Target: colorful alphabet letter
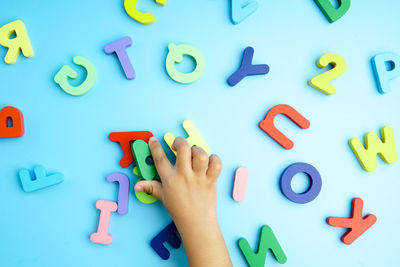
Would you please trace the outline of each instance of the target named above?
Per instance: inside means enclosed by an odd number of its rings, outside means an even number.
[[[343,235],[341,239],[344,244],[350,245],[373,225],[377,222],[377,218],[374,214],[369,214],[363,217],[363,200],[360,198],[354,198],[352,201],[352,209],[350,218],[334,217],[328,217],[327,222],[330,226],[335,227],[348,228],[349,230]]]
[[[244,200],[246,196],[247,187],[248,179],[248,169],[245,167],[240,167],[236,170],[235,174],[233,190],[232,196],[235,201],[240,202]]]
[[[19,176],[22,187],[25,192],[31,192],[35,191],[54,185],[58,184],[64,181],[64,176],[60,173],[56,173],[49,175],[46,174],[46,170],[42,165],[38,165],[33,168],[33,178],[28,169],[23,169],[19,170]]]
[[[351,5],[351,0],[338,0],[339,2],[339,7],[337,8],[334,7],[330,0],[314,0],[330,23],[332,23],[336,21],[341,18],[344,14],[346,14],[349,9]]]
[[[283,194],[290,200],[296,203],[300,204],[304,204],[310,202],[316,198],[319,194],[321,190],[322,184],[322,180],[320,175],[317,169],[311,165],[306,163],[295,163],[286,168],[284,172],[282,173],[280,183],[280,187]],[[291,184],[293,177],[299,173],[304,173],[308,175],[310,179],[310,185],[308,189],[303,193],[297,193],[292,190]]]
[[[24,23],[20,20],[16,20],[5,25],[0,28],[0,44],[8,49],[7,53],[4,59],[5,63],[10,64],[14,64],[16,61],[20,52],[22,51],[23,55],[29,58],[34,56],[34,52]],[[15,38],[10,38],[13,33],[15,33]]]
[[[268,250],[271,250],[276,259],[278,263],[283,264],[287,262],[287,258],[284,252],[272,230],[270,226],[263,226],[261,229],[259,240],[258,248],[256,253],[254,252],[249,243],[245,238],[238,239],[238,245],[246,260],[249,266],[254,267],[261,267],[265,266],[266,257]]]
[[[68,79],[74,79],[78,78],[78,73],[69,66],[65,65],[58,71],[54,78],[55,83],[56,83],[60,86],[62,90],[71,95],[76,96],[80,96],[86,94],[90,90],[91,90],[95,83],[97,78],[96,70],[94,65],[86,58],[79,56],[73,57],[73,62],[77,65],[81,66],[86,69],[87,74],[86,79],[78,86],[73,86],[69,83]]]
[[[400,55],[392,53],[383,53],[379,54],[372,58],[371,63],[372,61],[372,66],[378,90],[381,94],[385,94],[390,92],[390,81],[396,78],[400,77]],[[387,67],[390,66],[390,68]]]
[[[269,71],[269,66],[265,64],[253,65],[252,63],[254,52],[254,48],[250,47],[246,47],[245,51],[244,49],[241,65],[240,68],[229,77],[227,82],[230,86],[234,86],[247,76],[252,75],[263,75],[268,73]]]
[[[192,46],[186,45],[176,45],[172,43],[168,45],[169,52],[166,59],[166,69],[170,77],[177,82],[185,84],[194,82],[199,79],[204,70],[205,66],[205,61],[203,56],[201,52],[196,48]],[[192,72],[188,73],[183,73],[179,71],[175,68],[175,63],[182,63],[184,55],[190,56],[195,60],[196,64],[196,68]]]
[[[96,208],[100,211],[100,215],[98,227],[97,232],[92,233],[90,237],[90,240],[94,243],[102,244],[107,245],[111,244],[112,240],[112,236],[108,232],[109,223],[110,221],[111,213],[116,211],[117,209],[117,203],[112,201],[102,200],[98,200],[96,203]]]
[[[345,73],[346,67],[346,63],[344,59],[340,55],[333,53],[327,53],[322,56],[317,62],[317,66],[320,68],[324,68],[331,64],[333,68],[324,73],[321,74],[313,78],[309,81],[309,85],[314,88],[327,95],[331,95],[336,93],[336,88],[329,82],[334,79],[339,77]]]
[[[349,141],[349,144],[353,152],[357,158],[362,167],[365,171],[372,172],[377,169],[377,154],[387,163],[392,164],[397,161],[397,152],[393,133],[393,129],[389,126],[386,126],[380,129],[382,140],[380,140],[377,134],[373,132],[368,133],[364,136],[365,144],[365,149],[362,143],[359,138],[354,138]]]
[[[132,132],[114,132],[109,134],[109,139],[113,142],[118,142],[120,145],[123,151],[124,155],[122,159],[120,161],[120,165],[123,169],[124,168],[128,167],[134,160],[134,159],[131,148],[131,142],[132,142],[136,140],[143,140],[146,142],[154,135],[150,132],[146,131],[134,131]]]
[[[135,160],[137,166],[141,177],[146,180],[153,180],[157,174],[157,172],[154,164],[148,164],[147,159],[151,158],[151,154],[149,146],[145,141],[141,140],[137,140],[133,142],[132,146],[132,150]]]
[[[210,154],[211,150],[194,125],[191,120],[185,120],[182,125],[185,131],[188,135],[189,137],[185,140],[187,140],[190,146],[197,146],[202,148],[208,153],[206,154]],[[175,155],[176,155],[176,153],[172,148],[173,143],[175,139],[174,135],[172,133],[168,132],[164,135],[164,139]]]
[[[124,215],[128,212],[129,194],[129,179],[125,174],[121,173],[113,173],[107,176],[107,181],[111,183],[114,182],[118,182],[119,186],[118,197],[118,211],[117,211],[120,215]]]
[[[120,39],[111,43],[107,44],[104,48],[105,53],[110,54],[111,54],[115,53],[122,67],[127,78],[128,79],[134,79],[136,76],[136,74],[128,55],[126,51],[126,48],[131,46],[132,44],[132,40],[131,38],[127,36]]]
[[[299,127],[303,129],[306,129],[310,127],[310,122],[304,117],[294,109],[290,106],[285,104],[280,104],[275,106],[269,110],[264,120],[259,123],[259,127],[266,133],[274,140],[278,143],[284,148],[289,150],[293,148],[294,143],[277,129],[274,124],[274,119],[277,115],[282,114],[289,118],[291,120]]]
[[[152,204],[158,201],[158,199],[151,195],[146,193],[147,192],[137,191],[135,189],[135,195],[137,199],[141,202],[145,204]],[[145,180],[141,178],[137,180],[137,182]]]
[[[24,120],[22,112],[16,108],[8,106],[0,110],[0,138],[7,138],[20,137],[24,135]],[[10,120],[11,121],[11,125],[9,125]]]
[[[125,0],[124,2],[124,6],[125,10],[129,16],[138,22],[144,24],[151,24],[155,22],[155,18],[151,13],[147,12],[148,13],[143,13],[139,11],[136,9],[136,5],[138,0]],[[158,5],[164,6],[166,2],[166,0],[155,0]]]
[[[168,226],[163,229],[158,235],[153,238],[151,242],[151,246],[162,259],[165,260],[169,259],[170,255],[170,253],[164,245],[165,241],[166,242],[172,246],[173,248],[178,249],[181,245],[181,241],[178,235],[178,231],[174,223],[172,221]]]
[[[231,0],[231,17],[232,21],[234,24],[238,24],[257,11],[258,7],[258,2],[254,1],[233,0]],[[244,2],[248,2],[246,3],[244,5]]]
[[[154,203],[158,201],[158,199],[151,195],[146,193],[147,192],[137,191],[135,189],[135,195],[137,199],[141,202],[145,204],[150,204]],[[139,177],[139,178],[136,183],[137,183],[144,180],[143,178],[140,178],[140,174],[138,169],[137,166],[133,168],[133,171],[134,175]]]

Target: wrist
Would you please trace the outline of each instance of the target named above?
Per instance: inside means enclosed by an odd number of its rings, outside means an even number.
[[[218,220],[216,218],[214,219],[198,220],[190,222],[186,221],[182,223],[178,222],[176,225],[179,233],[184,243],[189,243],[195,240],[199,240],[207,236],[214,238],[214,237],[219,235],[220,231]]]
[[[172,217],[181,235],[187,232],[200,231],[207,229],[211,229],[215,227],[219,228],[218,224],[218,220],[216,211],[211,210],[204,213],[189,214],[181,214],[176,217]]]

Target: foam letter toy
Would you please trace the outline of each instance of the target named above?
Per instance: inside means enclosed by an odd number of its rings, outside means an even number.
[[[170,77],[177,82],[185,84],[194,82],[199,79],[204,70],[205,66],[205,61],[203,56],[201,52],[196,48],[192,46],[186,45],[176,45],[172,43],[168,45],[169,52],[166,59],[166,69]],[[196,63],[196,68],[190,73],[183,73],[179,71],[175,68],[175,63],[182,63],[184,55],[192,57]]]
[[[94,85],[96,81],[97,76],[95,67],[89,60],[85,58],[80,56],[73,57],[73,62],[77,65],[81,66],[86,69],[87,74],[86,79],[78,86],[73,86],[69,83],[68,79],[74,79],[78,78],[78,74],[70,66],[66,65],[63,66],[54,77],[54,81],[60,86],[62,90],[71,95],[76,96],[80,96],[86,94],[90,90],[91,90]]]
[[[202,148],[207,152],[205,153],[210,154],[211,150],[208,145],[197,130],[191,120],[185,120],[182,125],[185,131],[188,135],[189,137],[185,140],[187,140],[190,146],[197,146]],[[163,136],[165,141],[174,153],[176,156],[176,153],[172,148],[173,143],[175,139],[174,135],[172,133],[168,132]]]
[[[235,171],[235,176],[233,190],[232,196],[235,201],[240,202],[244,200],[246,195],[247,186],[248,180],[248,169],[245,167],[240,167]]]
[[[100,211],[100,215],[98,227],[97,232],[92,233],[90,237],[90,240],[94,243],[102,244],[107,245],[111,244],[112,240],[112,236],[108,233],[108,229],[111,215],[111,213],[116,211],[117,209],[117,203],[112,201],[102,200],[98,200],[96,203],[96,208]]]
[[[4,59],[5,63],[10,64],[14,64],[16,61],[21,50],[24,56],[30,58],[34,56],[34,52],[26,29],[24,24],[21,20],[17,20],[0,27],[0,44],[8,49],[7,53]],[[9,38],[15,32],[15,38]]]
[[[314,0],[330,23],[332,23],[336,21],[341,18],[344,14],[346,14],[349,9],[351,5],[351,0],[338,0],[339,2],[339,7],[337,8],[334,7],[330,0]]]
[[[340,55],[333,53],[327,53],[322,56],[317,62],[317,66],[321,69],[327,67],[330,63],[333,67],[333,68],[324,73],[321,74],[313,78],[309,81],[309,85],[314,88],[327,95],[331,95],[336,93],[336,88],[330,84],[330,81],[334,79],[339,77],[345,73],[346,67],[346,63],[344,59]]]
[[[123,151],[124,155],[122,159],[120,161],[120,165],[123,169],[124,168],[128,167],[134,160],[134,159],[131,148],[131,142],[135,141],[136,140],[143,140],[147,142],[153,135],[151,132],[145,131],[135,131],[133,132],[114,132],[109,134],[109,139],[113,142],[118,142],[120,145]]]
[[[377,169],[377,154],[387,163],[392,164],[397,161],[397,152],[393,132],[393,130],[390,126],[386,126],[380,129],[381,132],[382,140],[380,140],[376,133],[372,132],[369,133],[364,136],[365,144],[365,149],[362,143],[359,138],[354,138],[349,141],[349,144],[353,152],[357,158],[362,167],[365,171],[372,172]]]
[[[378,90],[381,94],[385,94],[390,92],[390,81],[396,78],[400,77],[400,55],[392,53],[382,53],[372,58],[372,66],[377,85]],[[387,67],[387,62],[391,67],[389,70]]]
[[[310,202],[316,198],[319,194],[321,190],[322,184],[322,180],[320,175],[316,168],[309,164],[305,163],[296,163],[291,165],[285,169],[281,176],[280,185],[282,193],[290,200],[296,203],[300,204],[304,204]],[[304,173],[308,175],[310,179],[310,186],[305,193],[297,193],[292,190],[291,183],[294,176],[299,173]]]
[[[0,110],[0,138],[7,138],[20,137],[24,135],[24,120],[22,112],[16,108],[8,106]],[[11,120],[12,124],[10,126],[9,124],[9,120]]]
[[[268,250],[271,250],[274,256],[278,263],[283,264],[287,262],[287,258],[277,239],[272,230],[270,226],[263,226],[261,229],[259,240],[258,248],[256,253],[254,252],[249,243],[245,238],[238,239],[238,245],[245,258],[247,262],[250,267],[261,267],[265,266],[266,257]]]
[[[244,4],[245,1],[242,0],[231,0],[231,17],[232,21],[234,24],[238,24],[257,11],[258,7],[258,2],[254,1],[246,1],[248,3]]]
[[[155,22],[155,18],[151,13],[147,12],[148,13],[143,13],[139,11],[136,9],[136,5],[138,0],[125,0],[124,2],[124,6],[125,10],[129,16],[138,22],[144,24],[151,24]],[[155,0],[158,5],[164,6],[166,2],[166,0]]]
[[[166,242],[172,246],[173,248],[178,249],[181,245],[181,241],[178,235],[178,232],[176,227],[174,223],[172,221],[168,226],[161,231],[158,235],[153,238],[151,242],[151,246],[162,259],[165,260],[169,259],[170,255],[170,253],[164,245],[165,241]]]
[[[122,67],[127,78],[128,79],[133,79],[137,76],[136,75],[135,71],[132,65],[128,55],[126,51],[126,48],[131,46],[132,44],[132,39],[128,36],[108,44],[104,47],[104,51],[108,54],[112,54],[115,53]]]
[[[154,203],[158,201],[158,199],[151,195],[146,193],[147,192],[137,191],[135,189],[135,195],[139,201],[145,204],[150,204]],[[133,168],[133,172],[136,176],[140,177],[140,174],[138,169],[137,166]],[[136,183],[137,183],[144,180],[143,178],[139,178]]]
[[[114,182],[118,182],[119,186],[118,197],[118,211],[117,211],[120,215],[124,215],[128,212],[129,194],[129,179],[125,174],[119,173],[113,173],[107,176],[107,181],[111,183]]]
[[[254,48],[250,47],[245,47],[247,48],[244,50],[241,64],[240,68],[229,77],[227,82],[230,86],[234,86],[247,76],[252,75],[263,75],[268,73],[269,71],[269,66],[265,64],[253,65],[252,63],[254,52]]]
[[[373,225],[377,222],[377,218],[374,214],[369,214],[363,217],[363,200],[360,198],[354,198],[352,201],[352,209],[350,218],[334,217],[328,217],[327,222],[330,226],[335,227],[348,228],[349,230],[343,235],[341,239],[344,244],[350,245]]]
[[[274,119],[277,115],[282,114],[291,119],[299,128],[306,129],[310,127],[310,122],[304,117],[294,109],[290,106],[285,104],[281,104],[276,106],[275,106],[269,110],[264,120],[259,123],[259,127],[273,139],[278,143],[284,148],[289,150],[293,148],[294,143],[277,129],[274,124]]]
[[[150,157],[151,159],[151,154],[149,146],[145,141],[141,140],[138,140],[133,142],[132,146],[132,150],[135,160],[135,162],[138,168],[141,177],[146,180],[153,180],[155,177],[157,173],[156,169],[154,164],[149,165],[146,160]]]
[[[60,173],[56,173],[49,175],[46,174],[46,170],[43,166],[39,165],[34,167],[33,172],[33,176],[32,178],[29,169],[23,169],[19,170],[19,176],[22,187],[25,192],[31,192],[35,191],[54,185],[58,184],[64,181],[64,176]]]
[[[137,191],[135,189],[135,195],[137,199],[141,202],[145,204],[152,204],[158,201],[158,199],[151,195],[146,193],[147,192]],[[136,182],[142,181],[145,180],[141,178]]]

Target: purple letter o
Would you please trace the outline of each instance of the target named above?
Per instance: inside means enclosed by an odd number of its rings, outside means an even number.
[[[320,175],[316,168],[309,164],[305,163],[295,163],[286,168],[281,177],[280,184],[281,190],[284,195],[290,200],[296,203],[300,204],[304,204],[310,202],[316,198],[319,194],[321,190],[322,184],[321,176]],[[308,175],[310,179],[310,185],[308,189],[303,193],[298,193],[294,192],[291,186],[291,182],[294,176],[299,173],[304,173]]]

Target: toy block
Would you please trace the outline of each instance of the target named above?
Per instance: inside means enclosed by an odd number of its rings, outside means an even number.
[[[23,169],[19,170],[19,176],[22,187],[25,192],[32,192],[52,186],[60,183],[64,181],[64,175],[60,173],[56,173],[49,175],[46,174],[46,170],[42,165],[38,165],[33,168],[33,177],[28,169]]]
[[[173,248],[178,249],[181,245],[181,241],[178,235],[179,234],[177,229],[174,223],[172,222],[166,227],[157,235],[151,240],[151,246],[160,257],[164,260],[165,260],[169,259],[170,255],[170,253],[164,245],[165,241],[166,242],[172,246]]]
[[[351,0],[338,0],[339,2],[339,7],[335,8],[330,0],[314,0],[318,6],[330,23],[332,23],[338,20],[344,15],[347,13],[350,8],[351,4]]]
[[[365,144],[365,148],[360,139],[354,138],[349,141],[349,144],[352,150],[359,162],[362,167],[365,171],[372,172],[376,170],[377,166],[377,155],[379,155],[385,163],[393,164],[396,162],[398,157],[394,137],[393,130],[390,126],[386,126],[380,129],[382,140],[381,140],[376,133],[372,132],[369,133],[364,136]]]
[[[247,186],[248,180],[248,169],[245,167],[239,167],[235,172],[235,176],[233,190],[232,196],[234,200],[238,202],[242,202],[245,199],[246,195]]]
[[[19,54],[21,52],[25,57],[30,58],[34,56],[34,52],[26,29],[25,24],[20,20],[16,20],[0,27],[0,45],[1,45],[9,49],[8,50],[4,59],[5,63],[10,64],[15,64]],[[16,34],[14,38],[10,38],[12,34]]]
[[[86,77],[84,81],[78,86],[74,86],[69,83],[69,79],[77,79],[79,74],[69,66],[65,65],[60,69],[54,77],[55,83],[59,85],[64,92],[71,95],[76,96],[80,96],[85,94],[90,91],[93,87],[96,81],[97,77],[96,69],[94,65],[86,58],[79,56],[73,57],[73,62],[77,65],[83,67],[86,71]]]
[[[238,245],[245,258],[247,262],[250,267],[265,267],[266,256],[268,251],[270,249],[278,263],[283,264],[287,262],[287,258],[284,252],[272,230],[270,226],[262,226],[260,233],[259,242],[257,252],[254,252],[249,243],[245,238],[238,239]]]
[[[172,43],[168,45],[169,52],[166,58],[166,69],[169,76],[175,81],[179,83],[186,84],[191,83],[199,79],[204,71],[205,65],[205,61],[203,56],[200,50],[193,46],[182,44],[184,45],[176,45]],[[183,60],[184,55],[192,57],[194,59],[196,66],[194,70],[189,73],[183,73],[179,71],[175,68],[175,64],[180,64]]]
[[[112,235],[108,233],[108,229],[111,215],[111,213],[116,211],[117,209],[117,203],[112,201],[102,200],[98,200],[96,203],[96,208],[101,211],[100,212],[100,216],[99,221],[98,228],[97,232],[91,234],[90,239],[93,243],[95,243],[107,245],[111,244],[112,240]]]
[[[131,132],[113,132],[109,134],[109,138],[112,142],[116,142],[120,144],[121,147],[124,154],[123,158],[120,161],[120,165],[123,169],[124,168],[128,167],[130,164],[134,162],[134,158],[131,147],[131,142],[133,142],[137,140],[143,140],[148,143],[149,139],[154,135],[150,132],[146,131],[133,131]]]
[[[114,182],[118,182],[119,186],[118,195],[118,211],[117,209],[118,214],[123,215],[127,213],[128,212],[129,194],[129,185],[130,185],[128,176],[122,173],[112,173],[107,176],[107,181],[111,183]]]
[[[189,137],[185,140],[187,140],[190,146],[197,146],[202,148],[207,152],[205,153],[210,154],[211,150],[194,125],[191,120],[185,120],[182,125],[185,131],[188,135]],[[164,135],[164,139],[175,155],[176,155],[176,153],[172,148],[173,143],[175,139],[174,135],[169,132]]]
[[[18,109],[13,107],[7,106],[0,110],[0,138],[10,138],[19,137],[23,136],[25,131],[24,128],[24,120],[22,112]]]
[[[151,24],[155,22],[155,16],[150,13],[149,12],[145,13],[138,11],[136,7],[138,0],[124,0],[124,6],[125,10],[130,17],[138,22],[142,24]],[[166,0],[156,0],[155,2],[159,5],[163,6],[166,4]]]
[[[330,226],[335,227],[348,228],[349,230],[343,235],[341,239],[344,244],[350,245],[364,233],[373,225],[376,223],[377,219],[375,215],[369,214],[363,217],[363,200],[360,198],[354,198],[352,201],[351,214],[350,218],[334,217],[328,217],[327,222]]]
[[[319,194],[321,190],[322,186],[322,180],[320,174],[316,168],[309,164],[299,162],[301,163],[296,163],[291,165],[285,169],[281,176],[280,185],[281,191],[287,198],[293,202],[300,204],[304,204],[313,201]],[[308,189],[303,193],[297,193],[292,190],[291,184],[293,177],[299,173],[303,173],[307,174],[310,180],[310,185]]]
[[[258,7],[258,2],[254,1],[235,0],[231,0],[231,19],[234,24],[237,24],[243,21],[248,17],[257,11]]]
[[[127,36],[120,39],[110,43],[105,46],[104,49],[105,53],[110,54],[111,54],[115,53],[122,67],[124,72],[127,79],[134,79],[136,76],[136,74],[128,55],[126,51],[126,48],[131,46],[132,44],[132,39]]]
[[[310,127],[310,122],[292,107],[288,105],[284,104],[280,104],[275,106],[269,110],[264,120],[259,123],[259,127],[266,133],[274,140],[284,148],[288,150],[293,148],[294,143],[275,127],[274,123],[274,119],[277,115],[281,114],[287,117],[299,127],[303,129],[306,129]]]
[[[230,86],[234,86],[241,81],[241,80],[250,75],[264,75],[268,73],[269,73],[269,66],[265,64],[263,64],[253,65],[252,63],[254,52],[254,48],[252,47],[246,47],[243,53],[242,61],[239,69],[232,74],[228,79],[228,81],[227,81]]]
[[[145,204],[150,204],[154,203],[158,201],[158,199],[153,196],[142,191],[136,191],[135,189],[135,195],[137,199],[141,202]],[[138,169],[136,165],[133,169],[133,171],[134,175],[139,177],[139,178],[136,183],[137,183],[144,180],[144,179],[140,177],[140,174]]]
[[[150,149],[148,143],[142,140],[137,140],[133,142],[132,146],[132,150],[135,160],[136,165],[138,168],[140,175],[140,177],[146,180],[152,180],[156,177],[157,173],[157,171],[153,161],[151,155]],[[149,160],[151,160],[151,164],[148,163]]]
[[[385,94],[391,92],[390,81],[396,78],[400,77],[400,55],[392,53],[383,53],[379,54],[372,58],[371,63],[372,61],[372,66],[378,90],[381,94]]]
[[[317,62],[317,66],[322,69],[329,65],[333,65],[333,68],[313,78],[309,81],[309,85],[315,89],[327,95],[331,95],[336,93],[336,87],[330,84],[330,81],[337,78],[341,76],[345,73],[346,67],[346,63],[343,57],[337,54],[333,53],[327,53],[322,56]]]

